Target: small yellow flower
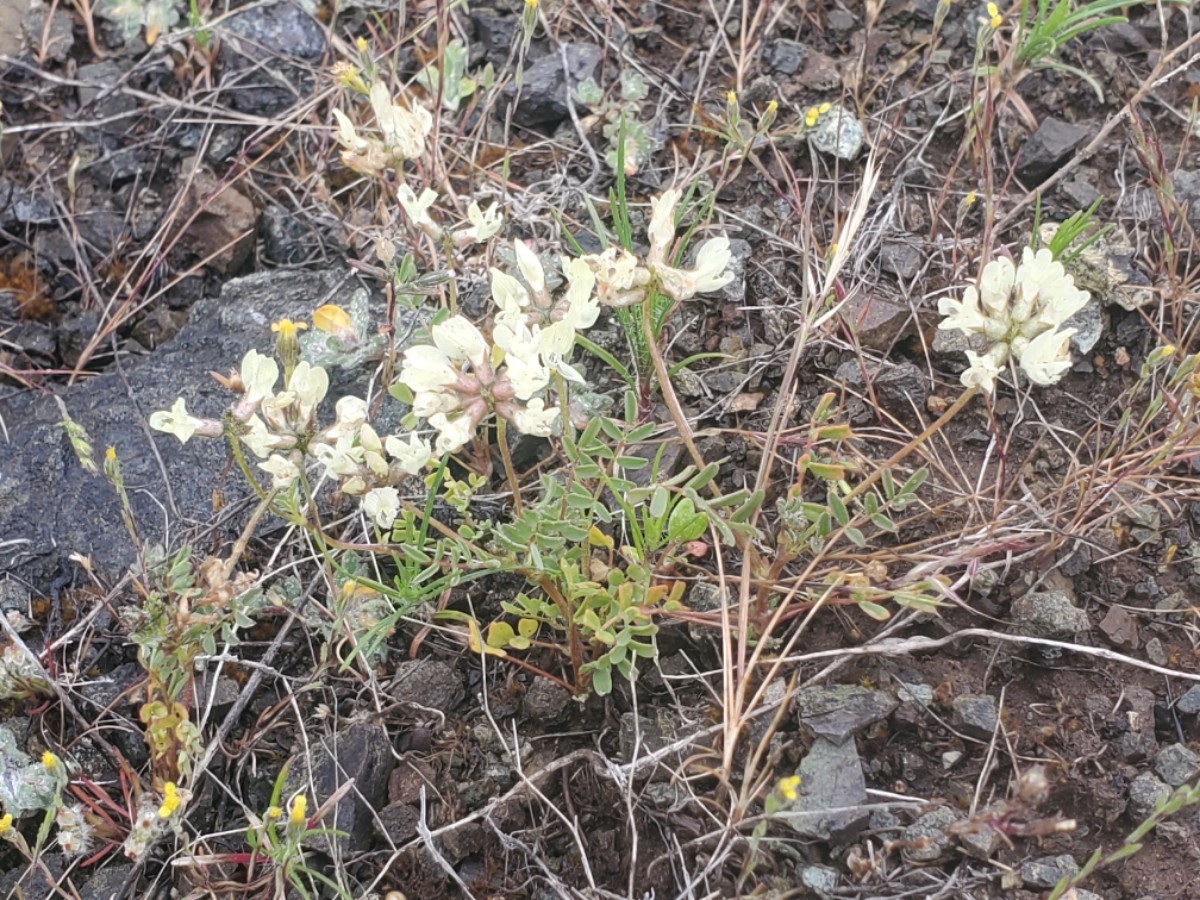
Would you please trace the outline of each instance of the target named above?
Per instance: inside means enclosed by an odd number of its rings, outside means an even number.
[[[327,333],[336,334],[352,329],[352,321],[350,315],[342,308],[333,304],[326,304],[316,310],[313,315],[313,325],[316,329]]]
[[[360,36],[356,40],[356,45],[357,49],[361,52],[365,52],[368,48],[368,43],[365,38]]]
[[[823,102],[818,108],[818,112],[821,116],[827,113],[832,109],[832,104],[829,102]]]
[[[805,125],[810,128],[814,127],[816,125],[820,115],[818,108],[814,106],[809,108],[806,112],[805,117]]]
[[[532,9],[536,9],[538,5],[538,0],[525,0],[526,7]]]
[[[115,446],[109,446],[106,451],[106,462],[112,463],[116,461],[116,451]]]
[[[167,819],[180,807],[182,800],[178,793],[176,783],[169,781],[164,786],[164,797],[163,802],[158,811],[158,816],[163,819]]]
[[[307,821],[306,817],[307,799],[303,793],[297,793],[292,799],[289,805],[289,824],[296,827],[301,826]]]
[[[307,324],[285,318],[271,324],[271,330],[277,333],[276,348],[276,356],[282,364],[285,374],[285,382],[290,379],[291,373],[299,360],[300,350],[298,335],[299,330],[307,329]]]
[[[965,206],[970,206],[974,204],[977,200],[977,192],[973,190],[968,193],[963,201]]]
[[[995,2],[989,2],[986,7],[987,13],[990,19],[990,24],[993,29],[999,28],[1003,20]]]
[[[271,331],[280,335],[280,339],[295,339],[299,330],[306,330],[309,326],[303,322],[294,322],[288,318],[284,318],[271,324]]]
[[[767,113],[773,115],[777,112],[778,108],[778,103],[775,99],[768,102]]]
[[[266,817],[271,820],[275,820],[282,816],[282,809],[277,806],[270,806],[266,812]]]
[[[10,813],[6,813],[3,817],[0,817],[0,836],[8,832],[12,825],[13,817]]]
[[[788,802],[793,802],[799,797],[798,790],[801,780],[800,776],[795,775],[783,778],[778,783],[777,788],[779,792]]]
[[[59,766],[60,762],[59,758],[52,752],[47,750],[42,754],[41,761],[43,767],[50,771],[54,771]]]

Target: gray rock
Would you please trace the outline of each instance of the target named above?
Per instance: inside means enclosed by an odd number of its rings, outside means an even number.
[[[506,61],[519,27],[519,17],[509,13],[471,3],[469,17],[475,29],[474,39],[471,43],[472,57],[476,51],[481,55],[478,61],[472,59],[472,65],[489,60],[497,68]]]
[[[852,112],[839,104],[833,104],[830,110],[821,115],[814,127],[807,134],[807,139],[814,148],[821,152],[832,155],[841,160],[851,161],[857,157],[863,148],[866,138],[865,129]]]
[[[21,28],[28,46],[44,55],[45,60],[64,64],[71,55],[74,45],[74,25],[73,18],[68,10],[61,7],[55,8],[50,20],[48,30],[46,21],[49,11],[48,7],[39,4],[28,11],[21,20]]]
[[[1012,604],[1013,623],[1018,633],[1030,636],[1060,639],[1073,637],[1078,633],[1088,630],[1089,622],[1085,612],[1072,604],[1066,593],[1056,590],[1027,593]]]
[[[301,262],[305,258],[308,248],[303,244],[308,233],[298,219],[282,207],[270,206],[263,211],[259,221],[259,233],[263,241],[263,254],[269,261],[281,265],[289,265]]]
[[[989,860],[1000,848],[1004,842],[1003,836],[994,829],[985,823],[980,822],[971,829],[957,836],[959,844],[965,853],[978,859]],[[1001,816],[1004,811],[1003,807],[997,806],[988,809]]]
[[[418,805],[422,789],[426,791],[427,797],[433,790],[435,773],[426,763],[409,757],[399,761],[390,775],[388,785],[388,798],[390,802]]]
[[[880,407],[898,417],[910,419],[924,411],[929,390],[929,380],[924,370],[909,362],[893,363],[875,363],[867,362],[866,373],[871,382],[871,392]],[[834,375],[836,382],[865,391],[864,367],[856,360],[849,360],[837,369]]]
[[[844,744],[856,733],[871,724],[887,717],[896,707],[897,699],[885,691],[867,689],[857,685],[812,686],[797,692],[794,702],[801,722],[816,734],[837,744]]]
[[[370,843],[374,813],[384,806],[387,796],[389,777],[395,762],[389,736],[383,727],[369,723],[353,723],[332,736],[317,740],[310,737],[306,751],[302,749],[290,761],[282,795],[289,798],[298,792],[304,792],[310,803],[309,809],[314,811],[348,781],[353,779],[354,783],[322,821],[321,827],[348,833],[343,839],[326,836],[314,837],[313,844],[324,852],[331,852],[333,840],[343,845],[343,849],[358,852],[366,850]]]
[[[1063,165],[1074,150],[1089,134],[1088,129],[1063,121],[1052,116],[1045,116],[1037,129],[1021,149],[1017,162],[1016,174],[1023,181],[1032,186],[1041,183]]]
[[[1148,689],[1137,687],[1130,687],[1125,690],[1125,701],[1127,708],[1124,712],[1126,731],[1122,734],[1118,743],[1118,749],[1123,760],[1130,763],[1135,763],[1152,756],[1157,753],[1158,745],[1154,732],[1154,711],[1156,700],[1154,693]]]
[[[210,709],[217,714],[223,714],[237,701],[241,693],[241,686],[226,674],[215,678],[212,672],[203,672],[198,675],[194,684],[195,694],[193,708],[204,710]]]
[[[476,822],[469,822],[457,826],[441,835],[440,840],[443,852],[452,863],[457,863],[474,853],[478,852],[483,848],[485,833],[482,826]]]
[[[1200,683],[1188,689],[1179,699],[1176,703],[1175,708],[1177,711],[1185,714],[1193,714],[1200,713]]]
[[[233,106],[247,112],[262,114],[278,113],[308,94],[313,79],[307,67],[288,64],[282,60],[292,59],[310,63],[318,62],[326,52],[326,41],[323,26],[297,4],[286,1],[277,3],[251,6],[230,16],[216,27],[220,42],[219,58],[222,72],[222,87],[230,92]]]
[[[618,745],[624,762],[632,762],[635,758],[643,759],[683,740],[692,729],[684,725],[681,715],[667,709],[654,709],[653,718],[646,716],[637,716],[633,711],[622,714],[619,725]],[[687,744],[683,742],[680,753],[667,754],[652,774],[652,778],[658,780],[672,777],[671,773],[688,753]]]
[[[898,241],[890,241],[882,244],[880,251],[880,266],[882,270],[891,274],[903,281],[908,281],[914,278],[921,270],[923,262],[923,256],[920,250],[911,243]]]
[[[1168,666],[1170,661],[1163,647],[1161,639],[1157,637],[1152,637],[1146,642],[1145,649],[1145,653],[1148,660],[1156,665],[1164,667]]]
[[[523,708],[526,715],[533,720],[542,723],[552,723],[560,718],[572,700],[572,694],[561,686],[545,678],[536,677],[530,685],[523,699]]]
[[[250,492],[237,475],[223,475],[228,451],[223,442],[196,438],[181,446],[173,436],[150,432],[145,423],[151,411],[169,409],[180,395],[193,415],[220,417],[235,397],[208,375],[235,367],[250,347],[267,352],[275,343],[268,324],[280,318],[306,319],[323,302],[346,302],[355,287],[345,271],[315,273],[294,271],[264,273],[226,283],[219,298],[201,299],[193,309],[189,323],[174,340],[151,355],[125,360],[121,373],[105,373],[59,392],[72,418],[87,430],[98,455],[108,446],[116,446],[127,484],[140,486],[128,493],[144,544],[161,541],[165,517],[173,532],[184,523],[210,521],[214,491],[221,490],[231,510]],[[37,586],[53,579],[71,552],[86,553],[101,576],[118,578],[134,559],[133,547],[124,530],[111,524],[121,521],[121,508],[107,480],[82,469],[64,436],[59,409],[50,394],[27,392],[0,397],[0,417],[8,426],[8,439],[0,442],[0,516],[6,541],[0,554],[0,571],[16,570]],[[247,513],[226,518],[214,538],[233,540],[244,525]],[[350,374],[332,371],[331,400],[355,388]]]
[[[802,42],[786,39],[779,39],[772,42],[765,52],[765,58],[767,65],[777,73],[785,75],[794,75],[800,71],[804,63],[808,48]]]
[[[126,864],[118,863],[102,869],[79,889],[79,900],[123,900],[130,895],[125,883],[133,872],[133,866]]]
[[[807,865],[800,870],[800,880],[803,885],[821,897],[826,897],[837,888],[839,877],[839,871],[831,867],[822,865]]]
[[[1200,231],[1200,171],[1181,167],[1171,175],[1173,191],[1176,201],[1187,206],[1187,218],[1193,229]]]
[[[1093,296],[1085,306],[1068,319],[1064,326],[1076,329],[1075,334],[1070,337],[1070,346],[1081,355],[1085,355],[1091,352],[1099,341],[1103,333],[1104,327],[1104,319],[1101,303]]]
[[[818,736],[802,761],[797,773],[801,779],[798,798],[792,805],[791,811],[783,814],[784,823],[805,837],[825,840],[838,840],[856,833],[869,820],[869,811],[857,808],[866,802],[867,796],[862,766],[854,742],[848,741],[839,745]]]
[[[1164,782],[1173,787],[1178,787],[1192,780],[1200,770],[1200,757],[1183,744],[1177,743],[1163,748],[1154,760],[1154,770]]]
[[[957,729],[969,735],[982,739],[990,739],[995,732],[998,722],[998,706],[995,698],[988,695],[959,695],[952,700],[953,724]]]
[[[374,822],[375,833],[381,838],[389,839],[396,847],[406,843],[417,835],[420,818],[419,808],[411,805],[396,802],[388,804],[379,812],[378,821]]]
[[[1064,854],[1052,857],[1044,857],[1022,863],[1020,873],[1022,880],[1026,886],[1042,889],[1049,889],[1055,886],[1062,878],[1073,876],[1079,872],[1079,867],[1074,858],[1069,855]]]
[[[389,686],[389,691],[395,699],[446,712],[453,710],[462,700],[465,692],[461,675],[447,663],[438,660],[416,659],[399,663]]]
[[[11,228],[16,225],[36,225],[54,221],[55,209],[51,200],[40,191],[19,185],[11,179],[0,176],[0,227]]]
[[[184,168],[191,169],[190,182],[181,213],[190,224],[175,244],[176,251],[186,257],[193,258],[220,274],[237,274],[247,261],[254,247],[256,233],[257,213],[253,204],[246,196],[205,169],[185,163]]]
[[[864,347],[883,353],[890,352],[897,341],[915,332],[915,318],[909,307],[866,292],[858,292],[847,301],[840,315],[841,319]]]
[[[1139,822],[1143,821],[1153,813],[1158,803],[1164,801],[1171,793],[1171,788],[1150,772],[1142,772],[1130,782],[1128,795],[1129,799],[1128,811],[1133,820]]]
[[[939,807],[920,817],[903,831],[902,838],[908,845],[903,852],[908,861],[916,863],[929,863],[943,858],[954,842],[954,837],[946,831],[950,826],[961,819],[951,808]]]
[[[120,84],[128,69],[112,59],[79,66],[77,78],[81,83],[77,90],[80,107],[88,107],[87,112],[96,119],[106,119],[130,113],[136,110],[138,103],[135,98],[122,92]],[[121,118],[116,121],[106,122],[100,126],[101,130],[118,134],[126,132],[129,127],[128,120]]]
[[[523,84],[518,97],[516,82],[509,83],[502,92],[503,103],[497,107],[498,111],[515,99],[516,105],[513,111],[513,122],[525,127],[544,127],[552,126],[566,119],[570,113],[567,103],[568,77],[564,71],[563,60],[556,51],[536,60],[525,67]],[[569,73],[570,89],[573,93],[583,81],[595,77],[604,55],[603,49],[590,44],[568,43],[566,47],[566,68]]]
[[[39,867],[31,868],[25,864],[21,864],[0,875],[0,897],[14,897],[18,896],[44,898],[58,897],[62,895],[61,879],[66,866],[63,853],[54,852],[40,856]]]

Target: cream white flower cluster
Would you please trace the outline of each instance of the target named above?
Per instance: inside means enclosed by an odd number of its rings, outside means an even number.
[[[998,257],[984,267],[978,288],[969,286],[960,301],[944,297],[939,303],[939,312],[945,317],[939,329],[957,329],[969,336],[982,336],[985,344],[984,352],[966,351],[970,365],[960,378],[966,387],[977,386],[990,393],[994,390],[996,379],[1013,356],[1032,383],[1044,386],[1056,383],[1070,367],[1069,339],[1077,330],[1061,326],[1088,303],[1088,293],[1075,287],[1073,279],[1045,247],[1035,252],[1026,247],[1019,267],[1008,257]]]
[[[412,413],[437,435],[433,443],[419,432],[381,437],[369,423],[367,402],[355,396],[342,397],[336,404],[336,418],[332,426],[320,427],[316,413],[330,388],[325,368],[299,360],[298,325],[286,320],[271,327],[280,333],[279,360],[286,360],[283,390],[276,391],[281,369],[275,359],[251,350],[244,356],[237,378],[228,380],[240,393],[225,422],[190,415],[181,397],[170,410],[152,413],[150,427],[175,435],[184,444],[193,436],[218,437],[229,431],[256,456],[278,490],[294,485],[311,459],[346,493],[362,497],[362,510],[383,530],[392,527],[401,506],[395,484],[405,475],[418,475],[433,459],[466,447],[483,421],[496,414],[524,434],[551,436],[561,411],[547,402],[553,376],[579,383],[585,379],[569,362],[577,334],[595,324],[602,304],[628,305],[643,299],[652,288],[680,301],[723,286],[731,281],[729,242],[723,236],[702,243],[691,270],[668,265],[680,192],[672,189],[652,203],[649,252],[644,262],[622,250],[562,261],[566,287],[557,297],[549,290],[545,270],[536,253],[520,240],[513,243],[520,278],[498,269],[491,269],[492,296],[497,308],[490,336],[459,314],[430,327],[431,343],[407,347],[396,380],[412,393]],[[314,323],[322,332],[346,328],[350,317],[345,312],[327,305],[314,314]],[[487,240],[499,226],[498,219],[477,210],[470,215],[472,240]],[[410,218],[419,222],[433,200],[423,196],[424,209],[409,209]]]
[[[338,127],[335,137],[342,148],[341,157],[348,167],[363,174],[378,175],[388,168],[397,167],[405,161],[418,159],[425,153],[425,142],[432,129],[433,119],[428,110],[416,103],[408,107],[394,102],[385,84],[378,80],[370,88],[368,96],[380,137],[360,135],[347,115],[339,109],[333,111]]]
[[[410,106],[395,103],[383,82],[377,81],[369,88],[368,95],[379,136],[360,134],[351,120],[342,110],[332,110],[338,126],[334,136],[340,145],[343,162],[354,171],[377,178],[387,169],[400,169],[404,162],[420,159],[426,152],[426,143],[434,122],[430,112],[414,100]],[[401,183],[397,189],[397,200],[411,224],[440,242],[444,232],[431,215],[431,210],[439,198],[437,192],[427,187],[418,194],[408,183]],[[503,221],[496,203],[484,211],[476,201],[470,201],[467,212],[467,224],[451,232],[452,242],[459,247],[485,242],[500,231]]]
[[[405,474],[418,475],[431,458],[432,450],[428,443],[411,434],[406,441],[392,435],[382,439],[367,421],[367,404],[363,399],[347,395],[336,403],[336,420],[330,428],[318,428],[315,412],[327,393],[330,380],[324,368],[301,361],[295,364],[283,390],[274,391],[280,375],[278,362],[252,349],[243,357],[239,374],[242,395],[229,412],[239,439],[260,460],[259,467],[271,475],[273,487],[284,490],[297,480],[308,457],[322,465],[325,475],[339,482],[342,492],[353,495],[364,495],[364,508],[381,527],[390,527],[400,506],[398,494],[391,484]],[[170,410],[152,413],[149,422],[153,429],[176,435],[183,444],[196,434],[215,438],[225,431],[221,421],[198,418],[189,414],[181,397]]]
[[[439,455],[456,452],[470,441],[481,422],[493,413],[511,422],[522,433],[549,437],[560,411],[534,395],[544,390],[550,382],[550,370],[540,358],[534,335],[525,325],[512,332],[496,327],[491,345],[476,326],[462,316],[455,316],[431,327],[432,345],[414,345],[405,352],[398,380],[413,392],[413,412],[437,432],[435,448]]]
[[[644,262],[622,248],[612,247],[599,254],[587,255],[580,259],[592,269],[597,281],[599,303],[617,307],[636,305],[645,298],[647,290],[652,286],[673,299],[681,301],[691,299],[698,294],[716,291],[730,283],[735,276],[729,269],[732,256],[729,241],[725,236],[708,239],[698,246],[693,269],[682,269],[671,266],[669,260],[676,229],[676,210],[682,196],[680,189],[671,188],[651,202],[651,220],[648,229],[650,249]]]

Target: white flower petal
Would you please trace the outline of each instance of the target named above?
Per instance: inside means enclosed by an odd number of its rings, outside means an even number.
[[[490,272],[492,277],[491,290],[493,299],[499,309],[508,316],[520,316],[529,305],[531,301],[528,293],[523,285],[517,279],[498,269],[492,268]]]
[[[175,435],[179,440],[181,444],[186,444],[204,422],[187,413],[185,401],[182,397],[176,400],[170,411],[157,411],[151,414],[149,421],[150,427],[156,430]]]
[[[419,475],[432,457],[432,449],[428,441],[411,432],[408,442],[402,441],[398,436],[388,436],[385,440],[386,449],[402,470],[410,475]]]
[[[426,187],[418,197],[410,186],[403,183],[397,190],[397,198],[408,218],[414,227],[422,228],[437,227],[429,215],[429,211],[438,198],[438,193]]]
[[[296,366],[288,383],[288,391],[294,393],[299,407],[301,419],[307,420],[328,391],[329,376],[322,366],[313,366],[302,359]]]
[[[528,402],[525,407],[515,407],[512,418],[515,426],[523,433],[536,436],[548,437],[552,434],[554,423],[558,420],[560,411],[557,407],[545,408],[544,402],[540,399],[533,399]]]
[[[300,470],[291,460],[279,454],[273,454],[264,462],[258,463],[258,467],[272,475],[272,488],[277,489],[286,489],[300,476]]]
[[[524,241],[514,240],[514,249],[519,270],[534,294],[542,294],[545,290],[545,279],[543,267],[537,255]]]
[[[243,357],[240,368],[240,376],[245,389],[243,400],[253,405],[272,393],[279,374],[279,366],[273,358],[260,354],[257,350],[251,349]]]
[[[1043,386],[1047,386],[1058,382],[1070,367],[1071,361],[1069,346],[1070,337],[1076,333],[1074,329],[1065,329],[1060,331],[1048,330],[1029,341],[1018,354],[1020,365],[1033,383]]]
[[[443,350],[431,345],[415,345],[405,349],[398,380],[415,392],[436,391],[454,383],[459,375]]]
[[[732,252],[728,238],[722,236],[710,239],[701,244],[697,252],[693,271],[697,293],[708,293],[720,290],[734,279],[734,273],[728,269],[732,259]]]
[[[1006,314],[1008,309],[1015,281],[1016,271],[1013,261],[1005,255],[994,259],[986,265],[980,277],[979,297],[984,315],[999,314]]]
[[[675,223],[675,212],[682,195],[679,189],[671,188],[651,202],[651,218],[648,230],[650,249],[647,260],[652,265],[664,263],[667,259],[666,254],[674,238],[676,228]]]
[[[477,369],[484,367],[489,355],[489,349],[483,336],[476,326],[460,314],[432,327],[431,333],[435,344],[451,361],[469,361]]]
[[[371,490],[364,495],[362,501],[362,507],[363,513],[382,529],[389,529],[394,523],[400,509],[400,503],[398,491],[393,487],[379,487]]]
[[[451,421],[444,413],[439,413],[429,418],[429,425],[439,432],[435,445],[436,452],[440,455],[455,452],[470,441],[474,433],[475,426],[470,417],[466,415],[461,415]]]

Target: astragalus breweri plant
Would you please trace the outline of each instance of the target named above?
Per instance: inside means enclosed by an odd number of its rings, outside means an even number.
[[[1070,366],[1069,342],[1076,329],[1061,327],[1089,301],[1088,293],[1075,287],[1073,279],[1047,248],[1035,251],[1026,247],[1019,267],[1008,256],[994,259],[984,267],[978,286],[967,286],[961,301],[944,297],[939,303],[939,312],[946,317],[939,325],[940,330],[958,329],[971,338],[982,338],[984,351],[966,350],[970,366],[962,373],[961,380],[966,387],[978,387],[989,393],[994,391],[996,380],[1013,358],[1033,384],[1044,386],[1056,383]]]

